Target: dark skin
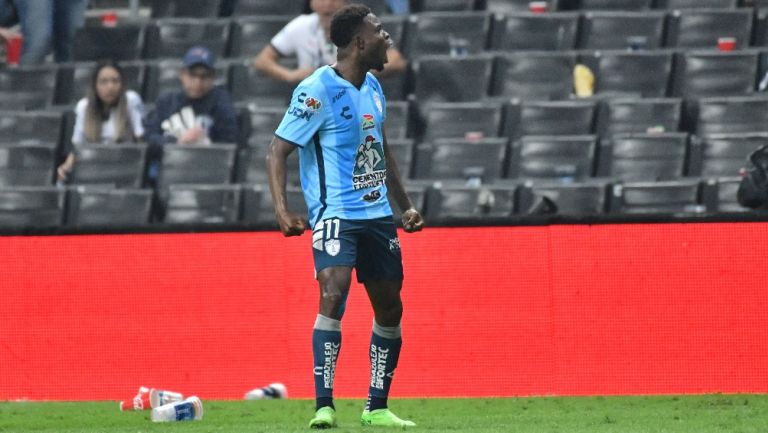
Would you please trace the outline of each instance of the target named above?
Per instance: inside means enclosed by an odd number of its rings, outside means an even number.
[[[344,79],[359,88],[365,80],[366,72],[372,69],[381,71],[387,61],[387,49],[390,45],[389,34],[382,29],[381,23],[375,15],[369,14],[349,45],[338,50],[337,62],[334,67]],[[288,211],[286,201],[286,159],[295,149],[295,145],[274,136],[267,157],[267,169],[276,217],[283,235],[287,237],[302,235],[308,226],[305,218]],[[403,279],[395,280],[368,281],[364,284],[374,312],[376,322],[381,326],[392,327],[400,324],[403,308],[400,294]],[[317,275],[320,291],[319,313],[332,319],[341,320],[340,309],[350,288],[352,268],[347,266],[335,266],[321,270]],[[386,185],[397,204],[403,211],[402,216],[403,228],[408,233],[419,232],[424,226],[423,218],[414,207],[403,186],[398,168],[388,146],[386,136],[382,127],[384,150],[387,168]]]

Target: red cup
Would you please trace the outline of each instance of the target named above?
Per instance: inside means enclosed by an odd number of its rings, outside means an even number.
[[[114,12],[106,12],[101,16],[101,20],[102,26],[107,27],[116,27],[118,22],[118,17],[116,13]]]
[[[735,50],[736,46],[736,37],[719,37],[717,43],[718,41],[718,47],[720,51],[726,52]]]
[[[543,13],[547,11],[548,7],[548,5],[546,1],[532,1],[528,4],[529,7],[529,11],[535,13]]]
[[[138,392],[136,396],[129,400],[125,400],[120,402],[120,411],[128,411],[133,410],[135,411],[148,410],[151,408],[150,399],[150,390],[145,387],[141,387]]]
[[[6,44],[6,63],[13,65],[17,65],[20,60],[23,43],[23,39],[21,35],[7,39]]]

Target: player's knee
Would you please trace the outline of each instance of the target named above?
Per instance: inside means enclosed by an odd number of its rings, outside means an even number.
[[[338,289],[328,288],[324,288],[321,292],[321,302],[325,305],[330,307],[337,308],[341,306],[344,301],[344,295],[342,291]]]

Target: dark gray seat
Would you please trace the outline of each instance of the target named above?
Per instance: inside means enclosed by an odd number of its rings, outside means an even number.
[[[424,140],[430,140],[442,138],[464,138],[468,136],[477,138],[488,137],[498,137],[500,130],[502,114],[501,103],[473,102],[463,103],[431,103],[422,107]]]
[[[689,9],[712,8],[735,8],[739,6],[739,0],[656,0],[655,6],[656,8],[671,9]]]
[[[519,212],[524,213],[533,206],[539,198],[545,197],[555,203],[557,207],[557,214],[564,215],[599,215],[606,212],[607,202],[606,197],[607,193],[606,184],[597,182],[565,184],[541,183],[528,182],[520,187],[518,194],[518,199]]]
[[[559,12],[542,14],[523,12],[518,12],[505,15],[500,14],[495,16],[491,41],[491,49],[508,51],[517,50],[530,50],[553,51],[569,50],[574,48],[576,41],[576,35],[579,24],[579,14],[570,12]]]
[[[230,21],[225,19],[179,18],[159,19],[147,27],[146,42],[146,58],[169,58],[180,59],[191,46],[204,45],[218,58],[226,57],[230,37],[231,29]]]
[[[67,226],[137,226],[146,225],[149,221],[150,212],[152,201],[152,190],[128,188],[119,189],[89,186],[77,186],[69,189],[68,197]]]
[[[754,212],[754,210],[740,205],[737,199],[737,193],[741,181],[741,177],[723,177],[717,178],[707,179],[702,186],[702,202],[710,212]]]
[[[738,9],[700,9],[673,10],[669,24],[665,46],[687,48],[704,48],[717,49],[719,37],[735,37],[737,49],[749,46],[753,24],[753,14],[751,9],[744,8]]]
[[[265,225],[274,228],[278,227],[275,216],[274,207],[269,189],[266,185],[258,184],[253,185],[243,185],[243,213],[241,221],[247,223],[253,223]],[[289,211],[307,218],[308,212],[301,187],[289,185],[286,188],[286,200]]]
[[[768,132],[768,98],[761,97],[727,97],[705,98],[700,99],[696,105],[694,122],[695,130],[698,135],[729,133],[744,133],[764,131]]]
[[[5,145],[0,143],[0,187],[27,186],[48,186],[52,184],[54,169],[56,145],[51,143],[22,145],[12,144]]]
[[[669,90],[673,66],[673,53],[659,50],[629,52],[625,51],[599,51],[583,55],[580,60],[591,69],[595,75],[595,93],[602,96],[618,96],[650,98],[666,97]]]
[[[403,139],[410,136],[411,134],[410,130],[412,122],[412,104],[408,101],[391,101],[387,100],[387,118],[385,124],[386,134],[388,139]]]
[[[0,227],[18,228],[27,227],[54,227],[62,225],[66,189],[56,187],[27,187],[12,187],[0,188]]]
[[[538,52],[524,52],[501,54],[495,60],[491,95],[518,98],[525,100],[549,100],[566,99],[571,95],[573,87],[573,70],[576,63],[576,55],[568,52]]]
[[[509,160],[508,177],[512,179],[539,180],[546,180],[568,183],[585,180],[591,177],[594,171],[594,161],[597,144],[596,136],[586,135],[579,136],[525,136],[513,143]]]
[[[152,0],[151,7],[151,18],[180,17],[186,17],[203,18],[216,17],[219,12],[222,0]]]
[[[475,0],[413,0],[413,10],[418,12],[441,11],[469,11],[474,9],[475,4]]]
[[[627,98],[619,98],[606,101],[601,105],[598,112],[597,131],[602,137],[620,133],[644,133],[653,131],[662,132],[674,132],[679,130],[682,116],[682,100],[678,98],[649,98],[645,99]]]
[[[507,14],[523,12],[528,12],[530,1],[528,0],[484,0],[485,5],[485,9],[491,12],[499,14]],[[560,0],[545,0],[547,11],[552,12],[556,11],[560,9]]]
[[[509,217],[515,212],[515,197],[516,185],[483,185],[479,187],[473,187],[449,185],[439,185],[428,192],[426,206],[429,210],[431,220],[452,220],[469,219],[474,220],[491,217]]]
[[[225,184],[230,183],[234,164],[236,144],[214,144],[212,145],[168,145],[164,146],[158,186],[162,188],[177,184]]]
[[[501,177],[503,166],[507,151],[507,140],[503,138],[487,138],[476,141],[468,141],[464,139],[442,139],[418,144],[416,148],[413,177],[420,179],[428,179],[455,180],[479,177],[485,182],[490,182]]]
[[[121,25],[115,27],[85,26],[76,31],[73,44],[73,57],[75,61],[97,61],[105,59],[111,59],[121,61],[136,60],[141,59],[145,45],[145,26],[133,24]]]
[[[743,50],[731,52],[703,51],[688,51],[678,54],[673,81],[672,95],[693,98],[715,96],[734,96],[751,94],[755,92],[755,86],[758,68],[758,52]]]
[[[290,15],[261,15],[237,18],[234,22],[231,36],[232,40],[230,53],[232,57],[255,57],[271,40],[294,16]]]
[[[164,222],[169,224],[190,223],[211,223],[216,224],[237,222],[240,218],[241,185],[180,185],[170,185],[166,202],[166,210]]]
[[[587,135],[592,134],[596,107],[595,101],[572,100],[574,101],[528,101],[524,102],[512,101],[506,108],[504,124],[504,134],[514,139],[527,135]]]
[[[59,143],[64,125],[63,115],[59,112],[39,111],[30,111],[26,112],[18,111],[0,111],[0,136],[3,142],[10,143]]]
[[[746,166],[748,155],[761,146],[768,144],[768,133],[757,134],[753,133],[745,134],[717,134],[692,138],[689,166],[689,175],[711,178],[728,177],[737,177],[741,168]]]
[[[684,171],[688,137],[687,133],[661,133],[657,134],[623,134],[615,135],[609,139],[604,139],[600,141],[599,159],[597,171],[597,177],[608,177],[625,181],[650,181],[676,179],[685,175]]]
[[[609,10],[632,11],[636,11],[649,9],[653,5],[653,0],[579,0],[579,8],[583,10]]]
[[[138,188],[142,186],[146,159],[146,145],[139,144],[135,145],[98,145],[78,146],[74,149],[76,161],[71,177],[71,184],[110,184],[118,188]]]
[[[430,13],[412,14],[409,19],[407,36],[408,40],[406,44],[408,55],[415,58],[426,55],[446,55],[451,54],[452,49],[459,45],[463,55],[478,54],[485,50],[489,36],[491,23],[490,15],[484,12],[432,12]]]
[[[0,68],[0,110],[21,110],[43,109],[53,104],[58,78],[58,67],[53,65],[23,66],[9,68]],[[7,137],[2,137],[2,141],[7,141]]]
[[[254,0],[237,0],[234,12],[234,16],[253,16],[276,15],[285,15],[296,16],[304,13],[304,2],[298,1]]]
[[[296,84],[276,80],[263,73],[255,70],[252,65],[252,59],[245,59],[234,63],[231,67],[230,86],[235,90],[232,95],[235,101],[244,101],[253,102],[258,106],[277,106],[286,110]],[[279,62],[288,67],[295,67],[296,63],[295,59],[286,59]]]
[[[625,49],[634,44],[643,46],[648,49],[656,49],[662,46],[666,19],[666,15],[663,11],[629,12],[609,12],[586,12],[583,16],[579,34],[578,47],[582,49]]]
[[[413,156],[415,147],[415,143],[413,139],[388,139],[388,146],[391,153],[394,158],[402,178],[408,180],[411,176],[411,168],[413,161]]]
[[[465,102],[482,100],[488,93],[488,89],[491,81],[493,57],[486,55],[479,55],[454,58],[447,56],[424,56],[412,62],[415,82],[415,95],[420,104],[428,102]]]
[[[664,214],[687,214],[694,214],[703,212],[707,209],[700,203],[699,198],[700,185],[697,179],[687,180],[682,180],[658,182],[635,182],[613,185],[609,202],[610,213],[643,214],[651,214],[655,213]]]

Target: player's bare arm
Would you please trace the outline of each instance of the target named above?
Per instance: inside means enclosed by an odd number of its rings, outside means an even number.
[[[419,211],[414,208],[413,204],[403,186],[398,168],[395,159],[392,155],[387,141],[386,134],[382,126],[383,146],[386,160],[387,172],[386,184],[393,197],[402,211],[402,220],[404,230],[409,233],[416,232],[422,230],[424,226],[424,221]]]
[[[266,159],[267,170],[269,179],[269,184],[277,221],[284,236],[298,236],[303,234],[307,225],[306,219],[288,211],[286,197],[286,159],[295,149],[294,145],[283,140],[275,136],[271,143]]]
[[[302,68],[292,69],[284,67],[279,63],[280,53],[271,45],[267,44],[254,59],[254,68],[264,73],[277,80],[296,83],[310,75],[315,70],[311,68]]]

